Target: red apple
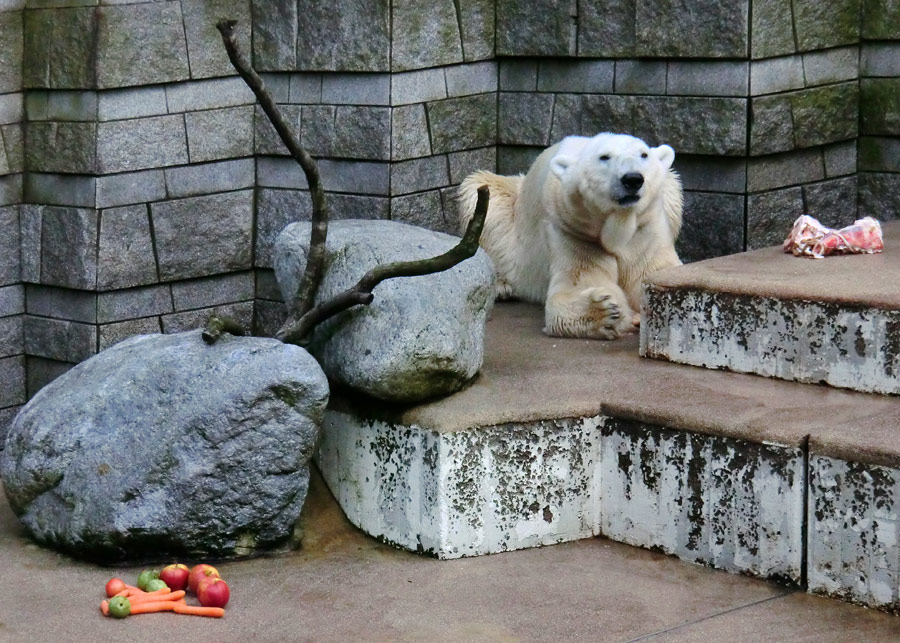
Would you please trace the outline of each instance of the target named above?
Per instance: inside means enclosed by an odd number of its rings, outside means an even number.
[[[230,591],[226,582],[217,576],[209,576],[201,581],[198,587],[197,594],[200,604],[205,607],[219,607],[224,608],[228,602],[230,597]]]
[[[188,587],[191,592],[196,593],[201,580],[212,576],[219,577],[218,571],[213,567],[207,564],[199,564],[191,568],[188,579]]]
[[[159,577],[172,591],[183,590],[187,587],[189,574],[189,570],[187,566],[182,564],[172,564],[163,568],[160,572]]]

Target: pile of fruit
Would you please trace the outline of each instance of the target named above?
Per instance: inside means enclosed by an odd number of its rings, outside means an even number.
[[[214,617],[224,617],[224,608],[230,597],[230,590],[226,582],[220,578],[217,570],[208,564],[199,564],[190,569],[182,564],[171,564],[160,570],[143,570],[138,578],[137,586],[128,585],[119,578],[112,578],[106,585],[105,589],[108,599],[101,602],[100,609],[104,616],[123,618],[132,615],[169,611],[181,614]],[[186,604],[185,596],[187,592],[195,594],[199,600],[200,606]]]

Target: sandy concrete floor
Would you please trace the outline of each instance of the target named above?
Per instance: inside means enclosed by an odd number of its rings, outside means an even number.
[[[29,542],[0,493],[0,642],[210,641],[223,642],[364,641],[766,641],[900,641],[900,618],[818,597],[757,580],[719,572],[599,538],[543,548],[454,561],[438,561],[390,548],[367,537],[350,525],[316,473],[303,515],[304,548],[294,554],[218,565],[232,588],[232,601],[223,620],[163,614],[143,615],[121,620],[103,618],[98,610],[105,582],[114,574],[134,583],[140,568],[105,568],[79,562]]]

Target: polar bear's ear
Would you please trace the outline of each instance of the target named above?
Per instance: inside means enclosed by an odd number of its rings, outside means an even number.
[[[668,145],[662,145],[652,149],[654,154],[657,159],[665,169],[669,169],[674,161],[675,155],[674,149]]]
[[[550,169],[560,180],[568,168],[575,163],[576,159],[568,155],[562,154],[557,154],[550,160]]]

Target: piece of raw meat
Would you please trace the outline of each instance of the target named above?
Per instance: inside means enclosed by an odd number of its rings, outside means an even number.
[[[851,225],[838,230],[826,227],[814,218],[803,214],[796,220],[790,233],[783,246],[785,252],[791,252],[796,256],[807,256],[818,259],[833,254],[864,253],[870,254],[881,252],[884,246],[880,223],[870,216],[856,221]]]

